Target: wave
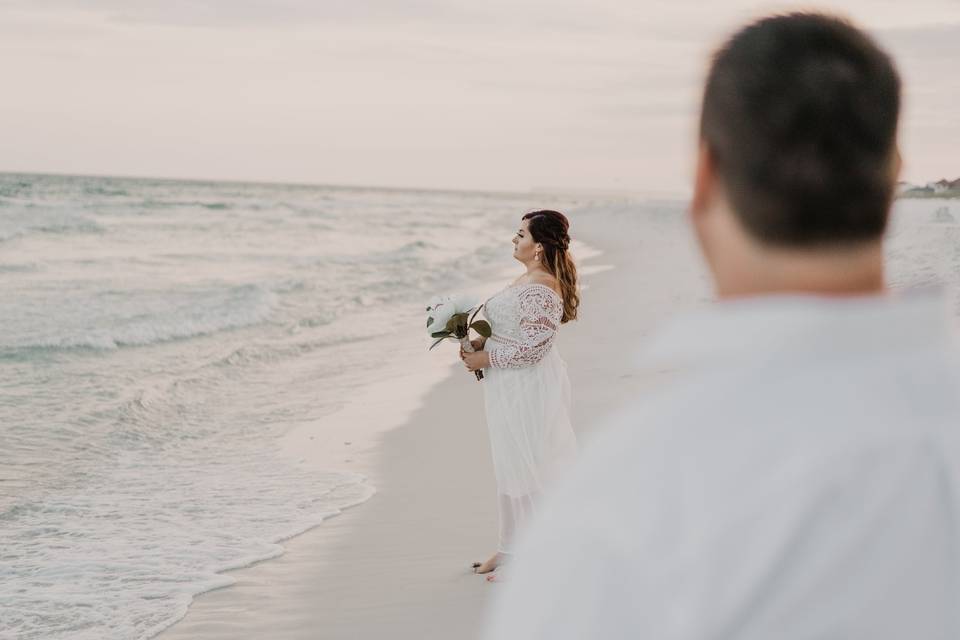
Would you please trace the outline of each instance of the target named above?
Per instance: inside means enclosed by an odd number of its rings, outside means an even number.
[[[105,291],[86,299],[60,301],[61,309],[47,309],[48,323],[37,327],[34,313],[10,320],[11,329],[5,338],[0,338],[0,350],[8,352],[34,349],[49,350],[84,349],[107,350],[147,345],[196,337],[260,324],[270,317],[277,305],[277,297],[273,291],[256,285],[242,285],[219,290],[211,289],[155,293]],[[16,331],[17,326],[23,327],[23,331]]]
[[[0,263],[0,273],[28,273],[37,272],[41,269],[35,263]]]
[[[229,353],[211,362],[210,366],[227,368],[254,364],[274,363],[303,356],[318,350],[371,340],[371,336],[352,336],[348,335],[286,344],[252,344],[244,345],[233,350]],[[335,371],[331,370],[330,375],[336,375]]]
[[[426,267],[430,252],[442,249],[438,245],[422,240],[416,240],[388,250],[364,254],[329,255],[304,261],[304,266],[319,267],[337,266],[380,269],[387,265],[392,269],[404,268],[409,269],[413,266]]]
[[[181,208],[198,207],[213,210],[228,210],[233,208],[233,205],[227,202],[215,201],[208,202],[199,200],[166,200],[146,199],[134,206],[134,208],[154,209]]]
[[[33,182],[25,180],[19,179],[8,180],[4,175],[4,179],[0,179],[0,198],[15,197],[19,197],[32,191],[33,187]]]
[[[322,474],[288,466],[270,456],[247,456],[223,463],[232,474],[207,483],[211,469],[220,470],[219,465],[183,465],[172,480],[157,473],[149,463],[134,469],[125,464],[115,472],[111,486],[87,487],[78,507],[51,498],[41,507],[8,514],[0,538],[6,544],[5,571],[13,578],[0,584],[0,637],[37,637],[85,640],[126,637],[152,638],[182,618],[197,595],[235,583],[235,578],[225,573],[283,555],[284,542],[369,499],[376,492],[363,475],[348,473]],[[46,537],[58,540],[58,545],[13,545],[27,537],[30,530],[42,530]],[[51,582],[49,576],[55,576],[70,588]],[[89,517],[89,513],[108,513],[110,517]],[[101,540],[115,541],[104,547]],[[222,522],[232,523],[225,531]]]
[[[130,196],[131,194],[127,190],[120,188],[112,188],[107,186],[96,185],[92,186],[88,186],[83,189],[83,194],[94,196],[119,197]]]
[[[35,211],[23,212],[19,214],[5,214],[0,221],[0,242],[6,241],[38,233],[55,234],[94,233],[103,233],[106,229],[95,221],[89,218],[66,212],[53,212]]]

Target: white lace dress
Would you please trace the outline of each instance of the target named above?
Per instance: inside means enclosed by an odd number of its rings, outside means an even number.
[[[507,287],[486,301],[483,311],[493,330],[484,347],[489,354],[491,364],[484,372],[483,387],[492,454],[499,496],[500,536],[499,549],[500,553],[510,553],[516,533],[536,510],[541,494],[576,460],[577,444],[570,420],[570,386],[565,365],[553,343],[563,312],[562,299],[552,288],[540,284],[521,284]]]

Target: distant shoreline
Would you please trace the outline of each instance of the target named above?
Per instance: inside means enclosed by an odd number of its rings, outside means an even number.
[[[960,199],[960,190],[950,190],[945,192],[933,193],[905,193],[896,196],[896,199]]]
[[[960,178],[950,180],[943,178],[935,182],[929,182],[924,185],[916,185],[906,181],[901,181],[897,183],[896,188],[897,198],[910,199],[908,198],[925,199],[931,198],[940,199],[947,199],[960,198]]]

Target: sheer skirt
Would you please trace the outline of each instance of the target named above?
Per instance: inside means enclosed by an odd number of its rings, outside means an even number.
[[[576,460],[577,444],[570,420],[571,393],[566,365],[553,345],[537,364],[518,368],[486,368],[483,384],[491,449],[498,491],[500,530],[498,552],[510,554],[518,531],[522,531],[529,520],[536,512],[541,496]],[[496,348],[497,342],[495,336],[487,341],[486,349]]]

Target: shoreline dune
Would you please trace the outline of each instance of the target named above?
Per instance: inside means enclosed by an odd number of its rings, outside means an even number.
[[[497,528],[494,478],[483,412],[482,389],[455,361],[452,374],[430,390],[421,405],[409,412],[403,426],[381,433],[365,451],[354,451],[352,469],[364,472],[378,491],[371,499],[286,542],[284,556],[227,574],[237,581],[230,587],[197,596],[184,618],[159,635],[160,640],[270,638],[478,638],[486,603],[497,586],[472,573],[470,563],[486,559],[495,549]],[[561,329],[557,345],[569,366],[573,392],[574,426],[582,442],[627,397],[654,382],[639,378],[632,368],[633,346],[672,312],[699,304],[707,294],[705,278],[678,208],[638,212],[639,205],[624,203],[572,215],[573,235],[603,254],[585,262],[580,320]],[[391,401],[385,400],[367,414],[391,414]]]

